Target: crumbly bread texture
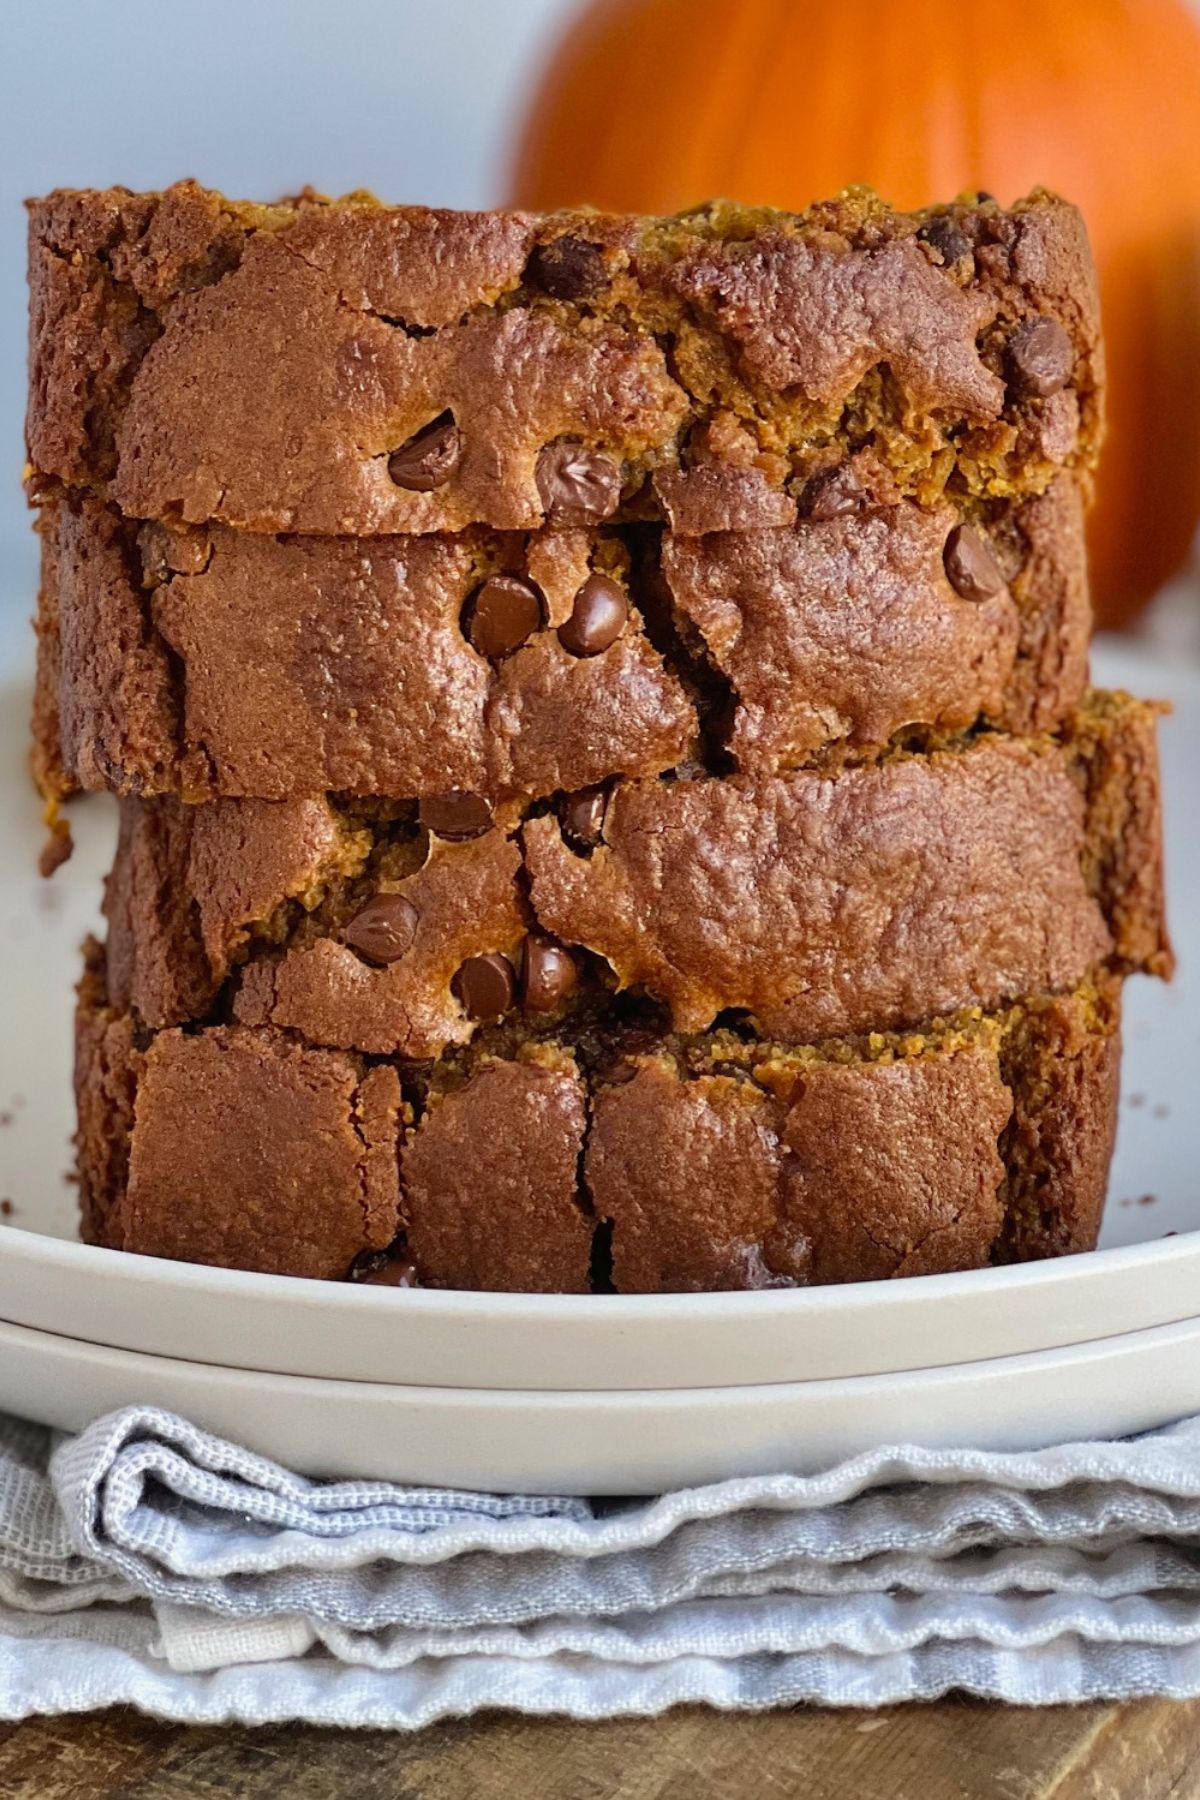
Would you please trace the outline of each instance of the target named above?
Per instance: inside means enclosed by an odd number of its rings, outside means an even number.
[[[79,1164],[85,1237],[93,1243],[182,1260],[326,1278],[385,1278],[389,1262],[407,1284],[524,1291],[649,1292],[800,1285],[937,1272],[1090,1248],[1098,1231],[1116,1114],[1119,983],[1107,977],[1068,996],[1024,1002],[991,1016],[972,1010],[919,1031],[786,1047],[729,1033],[650,1040],[643,1031],[536,1041],[509,1028],[415,1076],[346,1052],[307,1049],[279,1031],[229,1025],[147,1034],[107,1003],[101,954],[93,951],[78,1017]]]
[[[288,798],[331,791],[402,798],[469,789],[499,801],[576,789],[619,775],[652,776],[698,756],[754,774],[798,765],[831,744],[879,745],[906,729],[959,730],[982,718],[1016,733],[1054,728],[1081,698],[1086,685],[1089,612],[1079,481],[1064,474],[1038,497],[993,502],[971,532],[986,560],[972,577],[953,561],[964,530],[957,507],[944,497],[925,510],[906,498],[882,501],[875,463],[854,491],[863,506],[781,525],[685,536],[643,525],[628,532],[573,529],[365,539],[255,535],[220,526],[187,530],[125,521],[106,508],[60,498],[44,506],[34,767],[48,797],[102,787],[133,795]],[[600,579],[620,591],[615,635],[581,656],[570,623]],[[486,637],[478,620],[499,599],[508,636]]]
[[[619,989],[659,1004],[672,1031],[705,1031],[733,1009],[763,1036],[799,1043],[833,1034],[902,1028],[965,1006],[998,1007],[1027,993],[1069,991],[1095,963],[1167,973],[1171,958],[1164,931],[1155,709],[1124,697],[1095,694],[1062,735],[1022,740],[987,732],[946,741],[942,748],[771,776],[621,782],[595,799],[591,843],[579,838],[578,801],[456,841],[423,824],[424,808],[317,800],[124,803],[120,847],[107,894],[112,1003],[155,1029],[214,1017],[288,1031],[310,1046],[422,1061],[473,1038],[492,1014],[463,990],[463,973],[488,958],[501,986],[494,1013],[533,1015],[535,1024],[594,1013]],[[548,944],[559,959],[550,993],[530,989],[521,971]],[[389,934],[382,947],[370,933],[382,917]]]
[[[1007,210],[986,199],[905,215],[860,189],[798,215],[717,204],[662,220],[593,214],[452,213],[381,205],[364,195],[253,207],[183,182],[162,194],[63,190],[30,204],[31,364],[28,445],[35,490],[61,484],[95,491],[132,517],[331,535],[455,531],[477,524],[518,531],[622,517],[664,516],[685,532],[698,511],[705,529],[784,525],[830,498],[811,484],[867,446],[903,494],[929,505],[945,492],[973,501],[1041,493],[1064,468],[1091,469],[1100,437],[1102,362],[1094,275],[1082,222],[1074,208],[1041,191]]]

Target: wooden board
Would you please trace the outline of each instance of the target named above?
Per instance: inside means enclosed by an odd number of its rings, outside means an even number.
[[[660,1719],[587,1725],[494,1716],[407,1736],[375,1732],[336,1732],[291,1725],[252,1730],[183,1728],[116,1711],[92,1717],[0,1724],[0,1793],[8,1800],[262,1800],[271,1795],[317,1800],[633,1800],[762,1800],[793,1794],[807,1800],[1157,1800],[1200,1796],[1200,1702],[1019,1709],[952,1700],[867,1714],[801,1710],[752,1717],[681,1708]]]

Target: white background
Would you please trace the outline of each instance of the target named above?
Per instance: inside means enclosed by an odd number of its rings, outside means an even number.
[[[505,197],[514,128],[572,0],[0,0],[0,580],[0,608],[32,611],[35,555],[20,484],[25,373],[25,218],[21,201],[59,185],[158,188],[185,174],[244,198],[269,199],[309,183],[332,194],[367,186],[384,199],[464,206],[493,204]]]

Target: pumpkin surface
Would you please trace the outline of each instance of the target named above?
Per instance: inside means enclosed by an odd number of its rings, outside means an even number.
[[[792,0],[595,0],[568,29],[534,99],[516,161],[512,200],[542,209],[587,202],[608,209],[669,214],[716,194],[797,210],[854,182],[868,183],[895,205],[917,208],[982,186],[1007,203],[1038,185],[1052,187],[1079,205],[1088,221],[1100,277],[1108,349],[1110,433],[1101,464],[1090,533],[1095,603],[1101,623],[1122,623],[1185,561],[1200,514],[1200,26],[1185,0],[1033,0],[1005,15],[966,0],[844,0],[825,6]]]

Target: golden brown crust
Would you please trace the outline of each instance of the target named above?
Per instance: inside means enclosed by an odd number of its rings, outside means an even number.
[[[932,1273],[1092,1249],[1098,1236],[1115,1129],[1119,1052],[1119,981],[1025,1004],[996,1019],[975,1019],[913,1039],[872,1039],[869,1052],[829,1044],[819,1053],[724,1045],[724,1056],[650,1053],[635,1057],[618,1085],[601,1085],[595,1097],[586,1168],[589,1196],[608,1232],[613,1282],[618,1291],[667,1291],[830,1283]]]
[[[784,1099],[719,1073],[682,1080],[664,1058],[645,1059],[630,1082],[599,1092],[586,1162],[589,1190],[597,1214],[611,1222],[613,1282],[620,1292],[821,1284],[936,1272],[986,1264],[1003,1222],[1002,1186],[1006,1172],[996,1144],[1012,1113],[1012,1098],[1001,1077],[995,1043],[980,1038],[949,1053],[888,1062],[815,1063],[798,1072]]]
[[[312,903],[328,883],[350,881],[362,867],[366,852],[362,834],[323,800],[217,802],[205,807],[125,802],[121,804],[117,854],[106,887],[108,989],[114,1005],[157,1027],[207,1017],[223,982],[242,959],[251,936],[285,914],[289,902]]]
[[[538,528],[546,516],[534,475],[539,451],[549,443],[578,440],[636,463],[681,433],[687,409],[657,344],[616,327],[572,333],[546,314],[522,309],[472,315],[429,336],[415,336],[347,306],[314,269],[270,236],[250,242],[238,267],[212,287],[179,299],[162,334],[140,363],[115,437],[116,469],[109,492],[127,516],[203,522],[214,518],[258,531],[353,533],[457,531],[476,522],[515,530]],[[451,413],[467,444],[458,471],[442,491],[422,494],[397,485],[389,472],[389,456],[445,412]],[[205,391],[205,412],[184,428],[183,395]]]
[[[1082,520],[1101,430],[1102,359],[1093,272],[1079,215],[1049,194],[900,215],[861,190],[795,215],[716,204],[670,220],[384,208],[364,196],[251,207],[184,182],[162,194],[60,192],[31,206],[30,488],[44,512],[34,772],[51,802],[82,786],[123,795],[121,840],[107,895],[109,956],[90,951],[76,1035],[84,1235],[121,1248],[230,1266],[340,1279],[390,1247],[428,1285],[547,1291],[661,1291],[874,1279],[1080,1249],[1095,1241],[1115,1119],[1120,976],[1135,967],[1168,973],[1153,707],[1085,692],[1088,608]]]
[[[1089,847],[1089,882],[1110,921],[1115,953],[1125,966],[1169,978],[1175,965],[1166,922],[1160,767],[1157,746],[1157,726],[1164,707],[1119,693],[1101,697],[1096,705],[1081,708],[1072,725],[1076,759],[1075,774],[1085,791],[1087,810],[1097,825]]]
[[[305,1050],[279,1035],[216,1027],[198,1035],[165,1034],[148,1049],[139,1082],[126,1190],[121,1209],[121,1247],[147,1254],[329,1279],[342,1276],[361,1251],[385,1248],[396,1236],[398,1213],[397,1139],[400,1091],[394,1071],[377,1067],[364,1072],[332,1052]],[[231,1130],[232,1124],[252,1121],[253,1129]]]
[[[732,723],[727,742],[739,768],[753,772],[793,766],[828,743],[881,744],[912,724],[958,730],[983,717],[1015,731],[1052,728],[1083,695],[1088,621],[1081,510],[1059,487],[1075,489],[1065,480],[1047,496],[1006,513],[1003,523],[1015,537],[1025,525],[1034,538],[1011,582],[980,601],[962,597],[947,578],[944,549],[960,515],[949,504],[923,510],[907,502],[798,523],[789,529],[668,538],[663,545],[663,568],[676,608],[733,688]],[[1055,515],[1053,533],[1042,528],[1045,512]]]
[[[617,1291],[679,1291],[788,1285],[767,1262],[763,1246],[775,1227],[778,1199],[779,1155],[772,1099],[760,1087],[720,1074],[682,1083],[668,1058],[647,1058],[619,1085],[602,1085],[595,1098],[585,1173],[589,1196],[597,1215],[613,1229],[611,1279]]]
[[[587,1123],[585,1082],[566,1056],[556,1067],[532,1061],[483,1060],[465,1085],[445,1093],[434,1092],[403,1153],[403,1207],[406,1253],[427,1286],[528,1292],[586,1292],[594,1223],[579,1200],[578,1171]]]
[[[473,842],[457,844],[431,839],[422,864],[413,874],[389,883],[387,890],[403,896],[416,911],[410,951],[385,967],[372,966],[336,935],[323,935],[285,951],[281,959],[253,962],[244,971],[233,1003],[234,1017],[248,1025],[272,1024],[298,1033],[308,1042],[421,1060],[472,1037],[477,1027],[455,993],[454,980],[467,959],[498,954],[515,963],[527,928],[517,881],[521,857],[516,843],[497,830]]]
[[[220,1266],[326,1278],[342,1277],[357,1254],[390,1245],[398,1229],[397,1149],[401,1124],[400,1083],[390,1067],[364,1068],[357,1059],[300,1047],[279,1034],[216,1026],[197,1034],[164,1031],[141,1048],[133,1020],[108,1006],[102,952],[92,945],[77,1016],[76,1087],[79,1122],[77,1140],[83,1236],[109,1247]]]
[[[70,508],[53,507],[40,516],[41,570],[38,621],[38,656],[34,711],[34,771],[44,794],[62,799],[77,789],[156,793],[179,782],[179,708],[167,649],[152,626],[139,592],[140,574],[123,535],[108,518],[98,517],[87,525]]]
[[[104,949],[92,939],[85,945],[85,964],[75,1017],[74,1081],[76,1104],[76,1167],[78,1172],[82,1236],[85,1241],[112,1248],[120,1247],[119,1209],[127,1187],[130,1138],[134,1127],[134,1103],[144,1059],[137,1047],[137,1031],[131,1015],[108,1006]]]
[[[1068,996],[1028,1008],[1006,1042],[1002,1068],[1013,1095],[1013,1111],[1002,1142],[1006,1165],[1005,1224],[996,1255],[999,1261],[1021,1261],[1093,1248],[1099,1235],[1107,1177],[1117,1130],[1121,1056],[1119,980],[1102,981],[1095,997]]]
[[[570,846],[553,818],[532,819],[523,832],[534,909],[545,929],[606,959],[622,986],[644,987],[668,1003],[677,1029],[705,1029],[723,1008],[743,1009],[761,1032],[787,1040],[903,1025],[968,1003],[992,1007],[1023,993],[1066,990],[1112,951],[1129,967],[1163,965],[1161,864],[1146,851],[1157,818],[1149,708],[1099,697],[1063,742],[981,736],[955,751],[889,759],[837,772],[623,785],[609,803],[602,845],[585,859]]]
[[[1083,496],[1078,482],[1060,478],[1042,493],[991,519],[999,541],[1011,543],[1017,568],[1010,585],[1019,621],[1016,665],[995,723],[1010,731],[1032,733],[1055,729],[1084,696],[1088,679],[1088,649],[1092,625],[1084,529]]]

